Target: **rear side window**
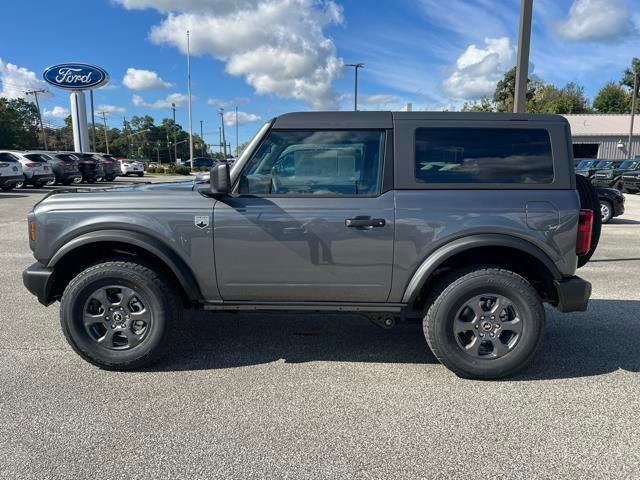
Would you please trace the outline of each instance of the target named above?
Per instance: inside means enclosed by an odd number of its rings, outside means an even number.
[[[447,183],[464,183],[548,184],[553,182],[554,174],[550,137],[547,131],[542,129],[474,128],[417,128],[415,138],[415,177],[417,182],[438,184]]]
[[[0,153],[0,162],[16,162],[17,160],[18,159],[14,156],[8,153]]]
[[[42,154],[28,154],[24,156],[29,160],[41,163],[45,163],[49,160],[51,160],[51,158],[46,155]]]

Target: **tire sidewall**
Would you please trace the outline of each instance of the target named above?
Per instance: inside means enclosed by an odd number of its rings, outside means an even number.
[[[601,222],[604,224],[609,222],[613,217],[613,206],[609,201],[605,200],[600,200],[600,205],[605,205],[608,209],[608,216],[604,217],[601,217]]]
[[[523,280],[514,283],[512,278],[503,278],[498,274],[487,274],[464,280],[453,288],[447,288],[434,304],[432,316],[433,339],[438,343],[438,347],[442,355],[446,360],[445,365],[461,376],[480,378],[496,378],[510,374],[527,364],[538,348],[542,338],[544,327],[544,310],[536,295],[525,288],[529,285]],[[523,322],[523,328],[521,336],[513,350],[501,357],[493,359],[479,359],[468,354],[458,345],[453,330],[455,316],[464,303],[470,298],[484,294],[496,294],[505,296],[513,302]]]
[[[163,342],[168,324],[167,317],[169,310],[161,290],[136,272],[128,271],[122,271],[116,268],[110,268],[100,271],[94,271],[84,276],[81,274],[77,282],[73,282],[65,292],[60,306],[61,322],[63,330],[73,348],[82,356],[93,363],[106,368],[142,362],[156,351]],[[109,285],[117,285],[132,288],[141,295],[152,313],[152,320],[150,329],[141,343],[133,348],[125,350],[110,350],[101,346],[89,335],[84,326],[82,316],[84,306],[90,295],[98,289]]]

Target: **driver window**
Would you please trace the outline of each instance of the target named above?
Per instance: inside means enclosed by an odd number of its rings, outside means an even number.
[[[345,130],[297,131],[281,131],[273,130],[268,136],[246,166],[239,183],[239,193],[254,195],[327,195],[331,196],[348,195],[375,195],[379,190],[381,163],[384,152],[384,131]]]

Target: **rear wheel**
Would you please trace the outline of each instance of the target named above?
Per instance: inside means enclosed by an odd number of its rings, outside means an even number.
[[[478,267],[474,270],[455,272],[442,282],[442,287],[436,294],[423,320],[424,334],[431,350],[441,363],[461,377],[480,379],[491,379],[507,376],[525,367],[534,357],[542,340],[545,321],[544,309],[536,292],[526,280],[513,272],[492,267]]]
[[[0,187],[3,191],[9,191],[14,189],[15,188],[15,184],[8,184],[6,185],[2,185],[4,186]]]
[[[148,266],[125,259],[115,259],[89,267],[74,278],[64,291],[60,309],[62,329],[68,342],[79,355],[89,362],[102,368],[116,370],[127,370],[143,367],[157,360],[161,355],[172,325],[181,315],[178,299],[168,281]]]
[[[612,219],[613,215],[613,207],[611,203],[607,200],[600,200],[600,211],[601,223],[604,224],[608,223]]]

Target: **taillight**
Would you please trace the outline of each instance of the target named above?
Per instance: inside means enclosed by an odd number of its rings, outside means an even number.
[[[28,167],[32,168],[36,168],[40,166],[40,164],[39,163],[35,163],[31,162],[32,163],[26,163],[25,165]]]
[[[594,212],[591,210],[585,209],[581,209],[579,215],[577,238],[576,245],[576,255],[581,256],[587,254],[590,249],[592,237],[593,218]]]

